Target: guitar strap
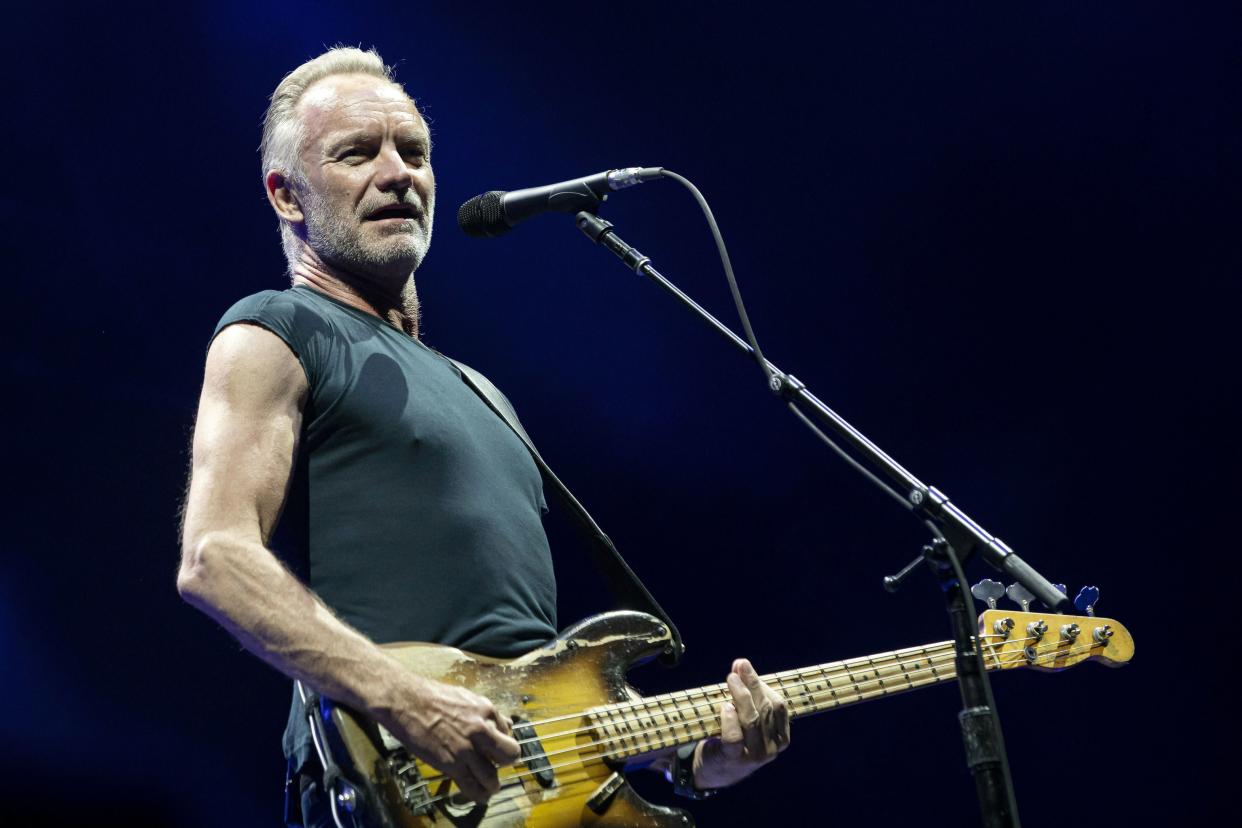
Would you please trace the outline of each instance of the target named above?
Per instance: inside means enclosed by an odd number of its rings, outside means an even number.
[[[619,608],[641,611],[655,616],[669,627],[673,643],[672,650],[659,657],[663,664],[675,666],[685,650],[677,627],[623,558],[612,542],[580,502],[548,466],[525,431],[509,401],[486,377],[463,363],[449,358],[461,371],[463,379],[514,432],[528,449],[543,478],[569,510],[587,537],[597,566],[610,587]]]

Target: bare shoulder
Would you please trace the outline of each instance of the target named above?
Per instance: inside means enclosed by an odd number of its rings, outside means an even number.
[[[183,548],[196,550],[202,540],[211,536],[262,542],[269,536],[278,519],[289,483],[298,444],[307,380],[296,354],[275,334],[259,325],[239,323],[226,327],[215,338],[208,351],[203,388],[194,431],[191,478],[184,515]]]
[[[225,404],[250,406],[302,400],[308,387],[306,376],[298,357],[280,337],[258,324],[236,323],[227,327],[217,335],[209,348],[205,370],[203,398],[216,397]]]

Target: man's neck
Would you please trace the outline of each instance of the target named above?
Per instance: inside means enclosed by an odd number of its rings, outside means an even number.
[[[295,262],[291,268],[292,283],[313,289],[342,303],[379,318],[396,328],[417,338],[417,320],[407,317],[403,300],[402,285],[393,290],[386,290],[375,284],[367,282],[340,268],[334,267],[312,255]]]

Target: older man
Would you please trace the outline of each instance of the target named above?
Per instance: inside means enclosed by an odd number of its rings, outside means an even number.
[[[185,599],[223,624],[244,646],[287,675],[377,720],[414,753],[450,776],[468,797],[481,802],[498,789],[497,766],[514,762],[520,753],[510,726],[487,699],[467,690],[419,677],[405,669],[375,642],[428,640],[491,656],[514,657],[555,636],[555,583],[541,516],[545,507],[540,475],[524,445],[463,381],[457,367],[418,340],[419,308],[413,274],[430,247],[435,189],[429,129],[416,107],[374,52],[335,48],[295,69],[277,87],[265,120],[262,149],[266,194],[278,218],[293,287],[246,297],[223,315],[209,348],[195,434],[178,587]],[[748,661],[738,659],[727,678],[734,702],[722,706],[722,738],[701,742],[693,756],[693,780],[702,789],[732,784],[775,756],[788,742],[788,718],[780,696],[761,682]],[[293,715],[284,743],[295,772],[314,766],[304,719]],[[289,541],[289,558],[309,578],[309,587],[268,548],[278,523]],[[314,775],[308,772],[303,785],[314,795]]]

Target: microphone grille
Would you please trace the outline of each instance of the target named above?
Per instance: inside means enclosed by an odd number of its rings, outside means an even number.
[[[504,193],[500,191],[490,191],[470,199],[460,206],[457,217],[459,226],[468,236],[483,237],[494,237],[504,234],[511,229],[504,216],[502,197]]]

